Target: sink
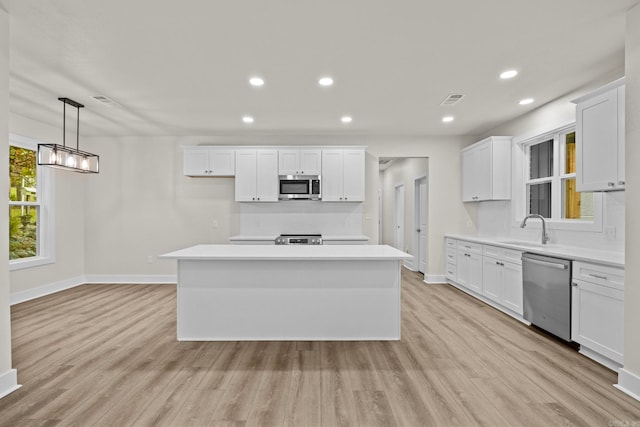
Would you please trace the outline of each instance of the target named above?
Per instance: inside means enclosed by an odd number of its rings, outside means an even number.
[[[541,248],[546,247],[549,245],[544,245],[541,243],[533,242],[529,241],[513,240],[499,240],[498,243],[521,246],[526,247],[532,247]]]

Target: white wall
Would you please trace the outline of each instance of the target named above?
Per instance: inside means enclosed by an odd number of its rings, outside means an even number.
[[[627,14],[626,31],[626,141],[626,180],[627,206],[626,210],[627,226],[627,234],[625,256],[625,313],[624,368],[629,374],[626,379],[635,377],[635,382],[630,382],[636,387],[633,391],[640,397],[640,335],[638,331],[640,323],[640,266],[640,224],[638,220],[640,216],[640,170],[637,166],[640,162],[640,5],[634,8]],[[619,379],[625,380],[622,373]]]

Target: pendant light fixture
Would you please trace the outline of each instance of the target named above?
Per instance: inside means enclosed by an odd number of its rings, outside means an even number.
[[[99,173],[99,156],[91,153],[79,150],[79,110],[85,106],[68,98],[58,98],[59,101],[63,102],[63,145],[55,144],[38,144],[38,165],[49,166],[61,169],[84,173]],[[66,147],[66,104],[73,106],[77,109],[76,140],[76,148]]]

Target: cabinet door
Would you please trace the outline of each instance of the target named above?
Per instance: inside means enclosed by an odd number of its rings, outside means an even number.
[[[365,195],[365,155],[364,150],[344,150],[343,156],[343,193],[344,201],[364,201]]]
[[[501,299],[500,303],[505,307],[514,312],[521,315],[523,314],[523,291],[522,266],[515,263],[503,262],[502,273],[502,280]],[[483,286],[486,286],[486,282],[483,282]]]
[[[273,202],[278,201],[279,188],[278,173],[278,154],[277,150],[257,150],[256,155],[256,201],[267,202]]]
[[[618,175],[618,103],[617,88],[576,105],[576,185],[577,191],[598,191],[611,189],[617,185]]]
[[[185,148],[183,155],[183,174],[189,176],[208,176],[209,164],[208,149],[192,148]]]
[[[297,149],[280,149],[278,155],[279,159],[278,166],[280,175],[300,175],[299,159],[299,155],[300,151]]]
[[[572,291],[572,340],[606,357],[619,363],[623,363],[624,302],[624,292],[620,290],[606,287],[574,279]]]
[[[343,150],[335,149],[331,149],[329,150],[322,150],[322,179],[321,183],[322,187],[322,201],[341,201],[343,196]]]
[[[257,175],[256,150],[238,150],[236,153],[236,164],[235,187],[235,200],[241,202],[252,201],[256,201],[256,181]]]
[[[209,152],[209,163],[212,176],[235,176],[235,150],[217,149],[211,149]]]
[[[625,184],[625,138],[626,134],[625,125],[625,86],[617,88],[618,113],[617,111],[618,119],[618,148],[617,152],[618,156],[618,172],[617,181],[618,187],[624,188]]]
[[[469,287],[469,254],[462,250],[457,251],[456,276],[456,282],[460,285],[465,287]]]
[[[463,196],[463,201],[471,201],[490,200],[492,195],[491,193],[492,177],[492,159],[491,142],[489,141],[462,153]]]
[[[502,274],[502,267],[499,260],[487,256],[483,257],[482,275],[483,277],[482,282],[483,286],[482,290],[482,294],[489,299],[499,303],[501,300]]]
[[[317,149],[301,149],[299,153],[299,163],[300,173],[304,175],[321,175],[322,172],[321,167],[322,151]]]
[[[468,257],[468,270],[469,274],[468,279],[468,288],[474,291],[479,294],[482,294],[483,290],[483,276],[482,269],[483,265],[482,260],[482,255],[470,253]]]

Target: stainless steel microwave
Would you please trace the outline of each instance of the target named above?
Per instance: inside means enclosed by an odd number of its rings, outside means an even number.
[[[321,179],[319,175],[279,175],[279,200],[321,200]]]

